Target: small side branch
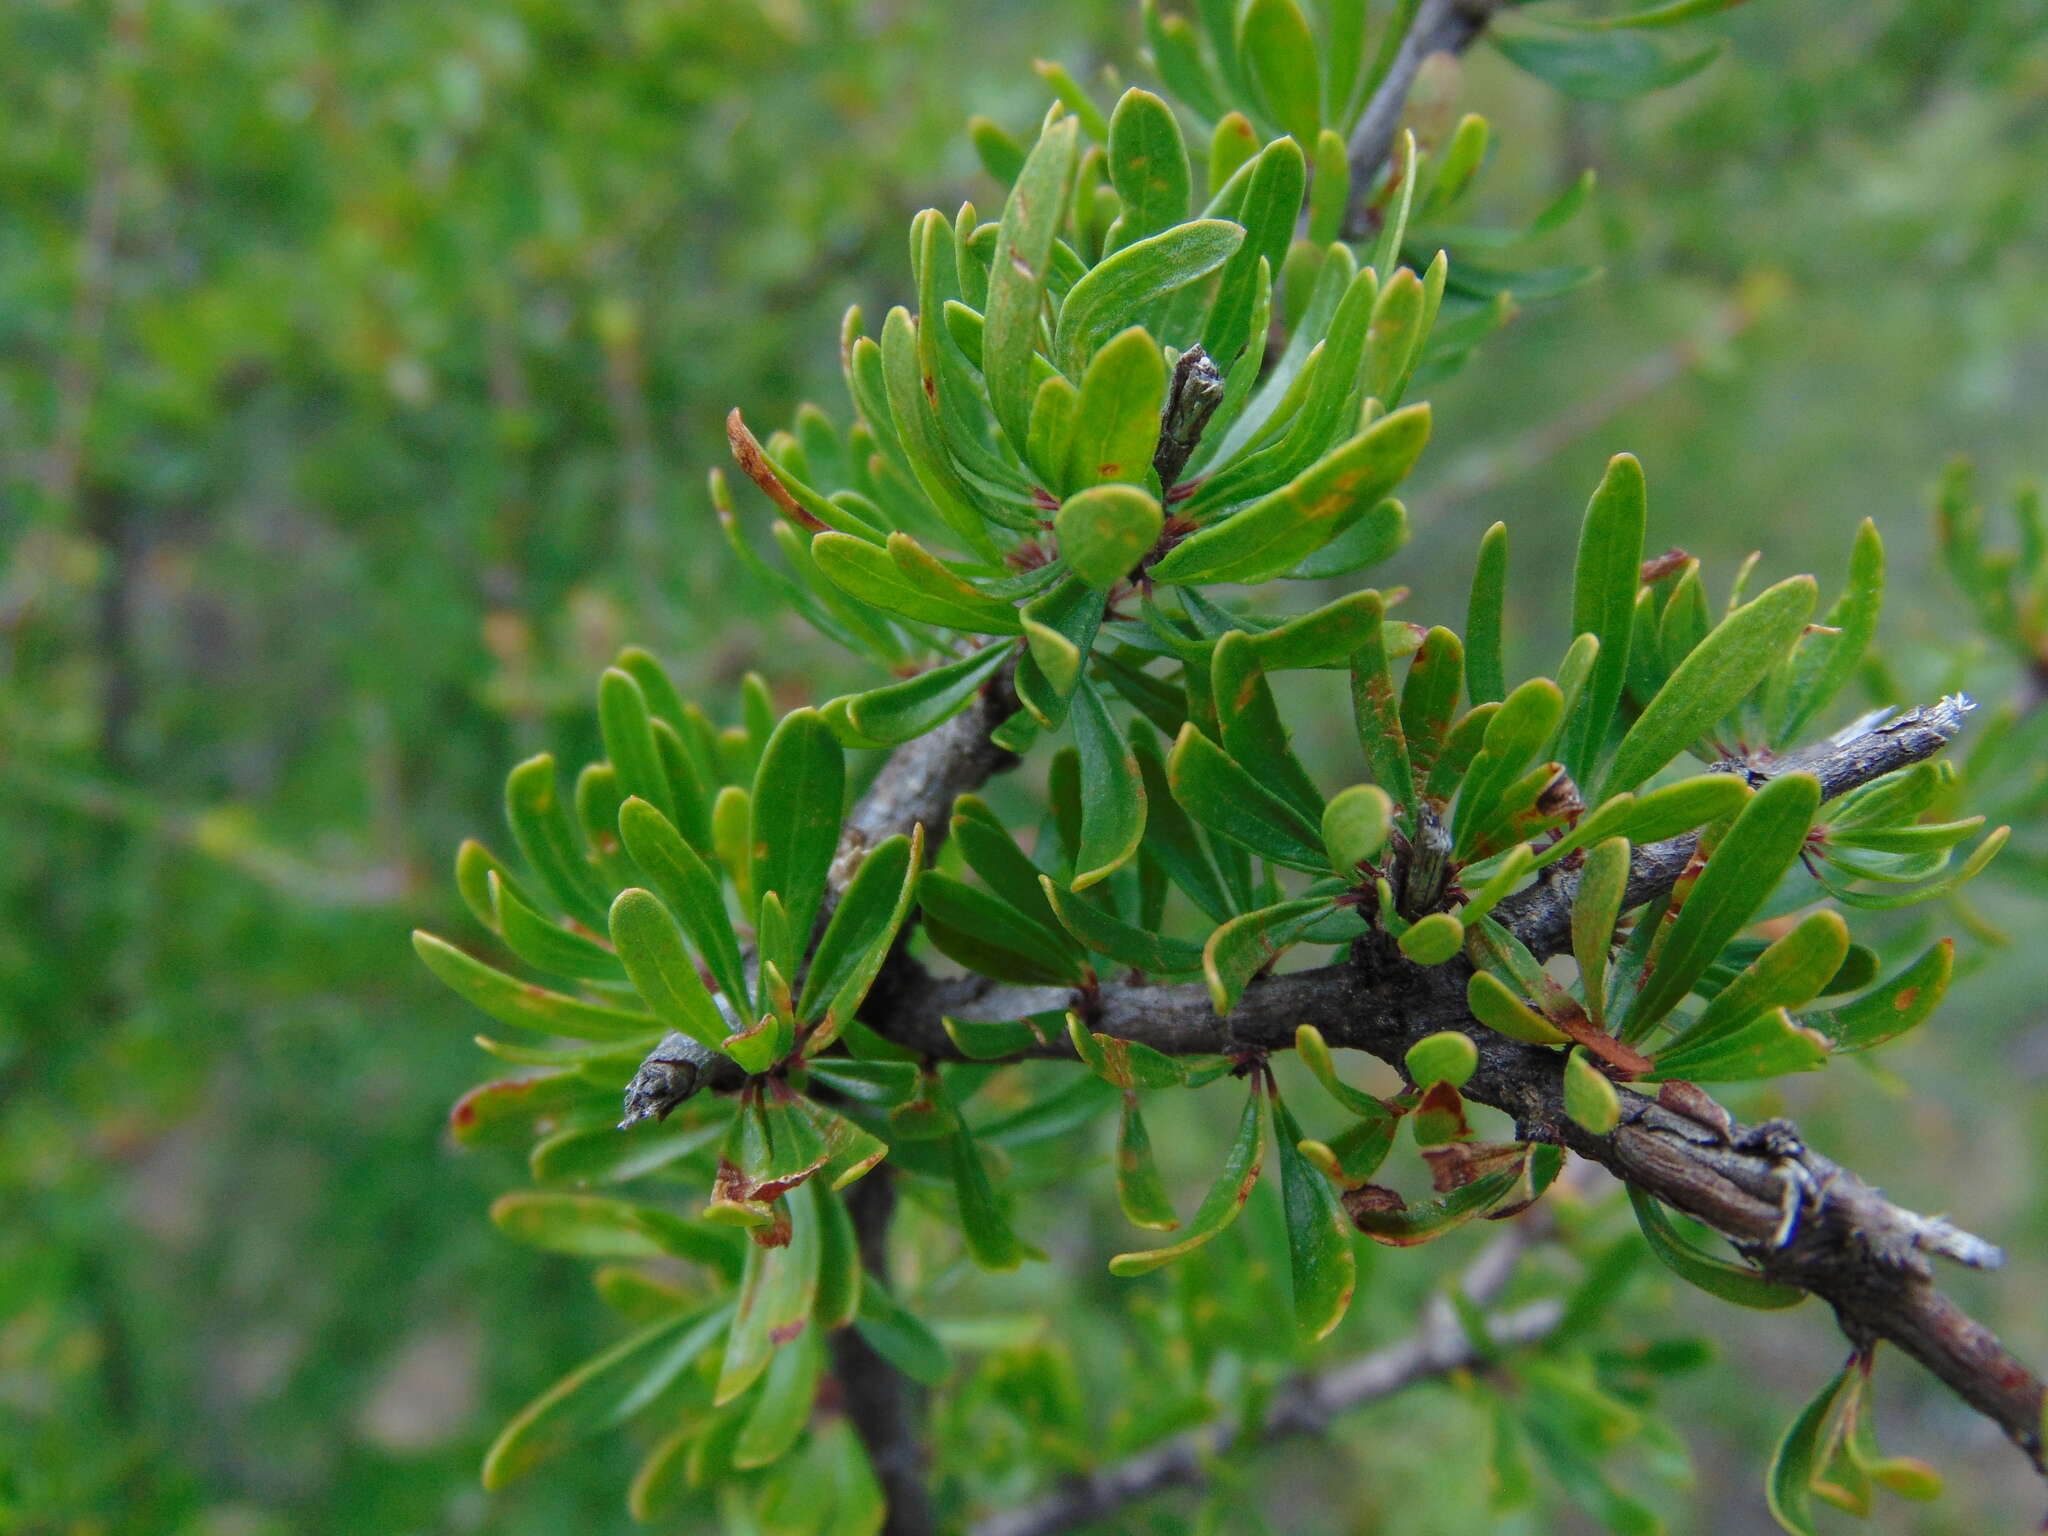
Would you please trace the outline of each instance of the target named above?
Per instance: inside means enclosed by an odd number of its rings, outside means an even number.
[[[1755,784],[1792,771],[1811,773],[1820,781],[1824,801],[1937,754],[1960,734],[1975,702],[1965,694],[1946,696],[1932,705],[1868,719],[1800,754],[1748,762],[1732,760],[1716,765],[1717,771],[1740,772]],[[1541,958],[1561,952],[1569,946],[1571,914],[1578,887],[1578,872],[1554,866],[1548,877],[1502,901],[1495,915]],[[1671,887],[1692,857],[1698,836],[1689,834],[1636,849],[1623,909],[1642,905]]]
[[[1413,85],[1424,60],[1434,53],[1462,53],[1480,37],[1500,0],[1423,0],[1387,72],[1366,105],[1347,147],[1352,191],[1344,228],[1346,238],[1357,239],[1368,232],[1370,200],[1378,173],[1387,160]]]
[[[1247,1442],[1235,1426],[1192,1430],[1152,1449],[1072,1479],[1043,1501],[984,1520],[971,1528],[971,1536],[1052,1536],[1111,1517],[1125,1506],[1173,1489],[1206,1485],[1214,1460],[1246,1446],[1324,1434],[1339,1415],[1417,1384],[1485,1364],[1447,1299],[1438,1297],[1413,1335],[1327,1371],[1300,1377],[1278,1392],[1257,1434]],[[1512,1228],[1482,1252],[1456,1283],[1468,1301],[1482,1308],[1494,1300],[1510,1278],[1523,1246],[1523,1234]],[[1495,1352],[1536,1344],[1554,1332],[1563,1318],[1563,1304],[1553,1299],[1486,1316],[1486,1331]]]

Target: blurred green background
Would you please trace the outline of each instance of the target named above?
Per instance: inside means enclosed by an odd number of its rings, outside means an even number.
[[[412,965],[406,930],[461,925],[445,865],[459,836],[496,825],[505,766],[542,747],[589,755],[593,677],[622,641],[647,643],[707,697],[756,668],[790,704],[861,681],[854,664],[768,605],[730,561],[702,492],[730,404],[772,423],[808,395],[837,401],[837,316],[907,298],[903,229],[916,208],[992,196],[958,129],[971,110],[1023,128],[1043,107],[1034,55],[1138,78],[1135,7],[1116,1],[818,0],[15,0],[0,9],[0,1532],[614,1531],[630,1455],[603,1443],[496,1497],[475,1485],[480,1450],[507,1414],[613,1334],[577,1263],[513,1248],[483,1214],[521,1169],[445,1149],[445,1106],[482,1071],[465,1008]],[[1475,536],[1498,516],[1512,524],[1522,665],[1557,654],[1578,510],[1611,451],[1636,451],[1650,472],[1653,538],[1706,556],[1718,581],[1759,545],[1768,571],[1839,573],[1856,519],[1876,517],[1892,555],[1887,657],[1914,689],[2010,690],[2009,667],[1952,639],[1951,596],[1930,565],[1925,492],[1947,455],[1973,454],[1991,487],[2048,467],[2048,5],[1762,0],[1718,21],[1728,57],[1678,90],[1623,106],[1566,101],[1479,49],[1417,111],[1486,111],[1498,145],[1482,194],[1503,217],[1526,213],[1588,163],[1601,174],[1597,211],[1558,252],[1606,267],[1601,284],[1529,309],[1434,396],[1437,437],[1411,487],[1417,540],[1388,570],[1421,618],[1457,620]],[[1747,1114],[1787,1107],[1842,1161],[2014,1249],[2011,1274],[1958,1287],[2035,1360],[2048,1356],[2047,1036],[2037,895],[2012,878],[1980,902],[2020,943],[1972,942],[1979,966],[1882,1076],[1848,1069],[1739,1100]],[[1677,1400],[1700,1470],[1674,1521],[1698,1532],[1764,1530],[1759,1468],[1770,1438],[1840,1353],[1817,1311],[1760,1319],[1675,1299],[1726,1356]],[[2038,1516],[2038,1491],[1989,1428],[1897,1363],[1887,1367],[1888,1439],[1950,1473],[1944,1505],[1888,1510],[1891,1530],[2001,1530]],[[1350,1487],[1399,1488],[1441,1444],[1428,1394],[1366,1416],[1345,1446]],[[1339,1501],[1282,1529],[1465,1530],[1443,1505]],[[1458,1245],[1378,1266],[1388,1333]],[[1114,1221],[1059,1249],[1104,1329],[1118,1297],[1097,1279]],[[1303,730],[1335,765],[1346,723]]]

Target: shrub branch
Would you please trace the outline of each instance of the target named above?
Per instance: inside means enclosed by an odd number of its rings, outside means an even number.
[[[1770,1278],[1825,1298],[1858,1348],[1889,1339],[1992,1421],[2042,1470],[2043,1382],[1935,1287],[1931,1259],[1938,1256],[1980,1268],[2000,1263],[1998,1250],[1940,1221],[1899,1208],[1863,1179],[1809,1147],[1789,1123],[1715,1126],[1624,1087],[1621,1124],[1607,1136],[1588,1134],[1564,1112],[1562,1055],[1500,1036],[1473,1020],[1464,1001],[1469,968],[1462,959],[1430,969],[1413,964],[1377,936],[1368,936],[1343,963],[1256,980],[1227,1019],[1216,1016],[1204,985],[1105,984],[1092,991],[1004,986],[973,977],[938,977],[900,951],[871,992],[863,1017],[878,1033],[934,1059],[958,1059],[943,1018],[1009,1019],[1083,1006],[1094,1029],[1175,1055],[1292,1047],[1296,1026],[1313,1023],[1329,1041],[1398,1065],[1417,1039],[1448,1028],[1466,1032],[1478,1045],[1480,1065],[1464,1094],[1509,1114],[1524,1140],[1564,1146],[1727,1237]],[[909,829],[910,821],[889,822],[875,803],[883,796],[896,814],[924,821],[929,847],[943,833],[949,800],[1003,764],[973,730],[960,723],[898,751],[850,822],[870,839]],[[1961,729],[1968,702],[1951,698],[1834,740],[1818,753],[1725,765],[1759,778],[1796,768],[1817,775],[1829,797],[1938,753]],[[1566,942],[1556,914],[1569,912],[1568,875],[1501,907],[1501,916],[1541,956]],[[1680,838],[1639,849],[1632,867],[1629,901],[1647,901],[1671,886],[1691,855],[1692,839]],[[1797,1201],[1788,1239],[1780,1242],[1789,1200]],[[1037,1054],[1071,1056],[1063,1038]],[[961,717],[987,722],[992,709]]]

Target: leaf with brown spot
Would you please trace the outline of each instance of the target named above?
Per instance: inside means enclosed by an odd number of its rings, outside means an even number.
[[[1343,1195],[1343,1203],[1355,1226],[1379,1243],[1399,1247],[1418,1246],[1487,1211],[1514,1192],[1523,1177],[1520,1164],[1486,1174],[1459,1189],[1415,1205],[1409,1205],[1391,1190],[1370,1185]]]

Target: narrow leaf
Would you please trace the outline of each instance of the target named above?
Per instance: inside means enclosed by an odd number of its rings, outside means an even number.
[[[1147,1273],[1196,1250],[1235,1221],[1258,1178],[1266,1132],[1266,1097],[1261,1084],[1255,1080],[1221,1171],[1190,1222],[1185,1237],[1170,1246],[1120,1254],[1109,1260],[1111,1273],[1124,1277]]]

